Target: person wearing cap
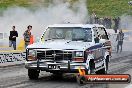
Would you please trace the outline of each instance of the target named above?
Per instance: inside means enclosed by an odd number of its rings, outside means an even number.
[[[16,37],[18,37],[18,33],[15,29],[15,26],[12,26],[12,31],[10,31],[9,42],[9,47],[11,47],[13,45],[14,50],[16,50]]]
[[[31,34],[32,26],[30,24],[27,28],[28,29],[24,32],[23,36],[24,36],[25,45],[25,49],[30,43]]]
[[[122,32],[122,28],[117,35],[116,41],[118,42],[117,45],[117,54],[119,50],[119,45],[121,47],[120,52],[122,52],[122,48],[124,37],[124,33]]]

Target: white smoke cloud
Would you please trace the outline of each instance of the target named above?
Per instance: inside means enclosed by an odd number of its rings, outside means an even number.
[[[86,23],[88,19],[88,12],[87,7],[85,3],[85,0],[81,0],[77,2],[72,5],[72,10],[70,7],[70,3],[66,2],[60,2],[60,0],[54,0],[54,2],[47,7],[39,7],[34,11],[29,10],[29,9],[21,7],[15,7],[9,8],[5,11],[4,11],[2,16],[0,16],[0,32],[5,32],[9,34],[9,31],[12,30],[12,26],[15,25],[17,30],[19,34],[19,38],[23,38],[23,36],[22,36],[24,32],[27,28],[28,25],[32,25],[33,26],[32,33],[36,37],[40,36],[44,31],[46,26],[50,24],[65,23],[69,22],[74,23]]]
[[[122,17],[121,15],[120,28],[123,29],[132,30],[132,16],[130,15],[123,15]]]

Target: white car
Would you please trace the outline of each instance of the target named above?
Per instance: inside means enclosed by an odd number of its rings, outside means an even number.
[[[89,24],[55,24],[53,25],[49,25],[41,37],[40,41],[31,45],[28,46],[26,50],[26,59],[25,66],[28,70],[28,75],[30,79],[37,79],[39,76],[40,71],[44,71],[53,73],[53,74],[72,73],[78,72],[79,67],[80,68],[84,70],[88,74],[95,73],[99,74],[103,74],[107,73],[108,68],[109,56],[109,49],[111,46],[105,44],[105,40],[100,38],[98,35],[98,29],[95,25]],[[104,37],[108,37],[107,34],[103,34]]]

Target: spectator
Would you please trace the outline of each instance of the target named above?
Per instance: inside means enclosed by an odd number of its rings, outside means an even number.
[[[18,37],[18,33],[15,29],[15,26],[12,26],[12,29],[14,30],[10,31],[9,42],[9,47],[11,47],[13,45],[14,50],[16,50],[16,37]]]
[[[98,24],[99,23],[99,19],[96,15],[95,20],[95,24]]]
[[[99,18],[99,24],[103,24],[103,18]]]
[[[32,26],[30,24],[27,28],[28,29],[24,32],[23,36],[24,36],[25,45],[25,49],[30,43],[31,34]]]
[[[108,29],[111,29],[112,24],[111,17],[110,17],[106,20],[108,20]]]
[[[105,20],[106,28],[108,28],[108,17],[106,17]]]
[[[105,27],[105,17],[103,17],[102,22],[102,23]]]
[[[107,17],[105,17],[104,20],[104,25],[107,29]]]
[[[96,15],[94,11],[91,16],[91,23],[93,23],[93,25],[96,21]]]
[[[117,33],[117,29],[119,29],[120,18],[119,17],[114,19],[113,18],[115,25],[114,27],[115,33]]]
[[[124,32],[123,34],[122,30],[120,30],[117,36],[116,41],[118,41],[117,46],[117,54],[119,50],[119,45],[121,48],[120,52],[122,52],[122,48],[124,36]]]

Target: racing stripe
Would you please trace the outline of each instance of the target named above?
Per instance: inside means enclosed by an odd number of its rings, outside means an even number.
[[[95,50],[102,47],[104,45],[100,43],[100,44],[89,47],[88,50]]]

